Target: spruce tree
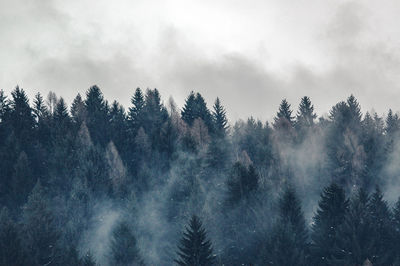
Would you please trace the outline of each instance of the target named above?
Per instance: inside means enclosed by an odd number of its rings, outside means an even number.
[[[85,106],[87,117],[86,122],[93,141],[96,144],[100,144],[104,146],[108,143],[109,139],[108,131],[109,127],[108,111],[108,105],[104,99],[103,95],[100,89],[94,84],[86,93]]]
[[[291,105],[288,103],[286,99],[283,99],[279,107],[279,109],[274,120],[274,127],[275,129],[279,128],[283,128],[286,129],[293,126],[294,124],[294,118],[292,115]]]
[[[279,216],[272,230],[271,235],[260,255],[261,264],[293,266],[298,265],[307,265],[308,251],[308,242],[307,244],[308,235],[303,212],[301,208],[300,200],[296,196],[294,189],[290,188],[286,188],[282,196],[279,201],[278,208]]]
[[[143,94],[140,88],[137,88],[134,94],[131,99],[132,107],[129,108],[128,117],[132,130],[135,132],[142,126],[143,126],[143,122],[142,111],[144,107],[145,103],[144,95]]]
[[[335,251],[334,259],[332,259],[332,265],[360,265],[367,259],[371,260],[374,255],[374,229],[371,223],[371,217],[368,208],[370,197],[361,187],[353,197],[350,203],[349,211],[346,213],[344,222],[340,228],[339,237],[339,242]]]
[[[310,98],[306,96],[304,96],[301,100],[297,114],[296,119],[296,125],[300,127],[310,127],[314,125],[314,121],[317,116],[314,112],[314,107],[311,102]]]
[[[226,117],[226,113],[225,109],[221,104],[219,98],[217,98],[213,107],[213,112],[212,114],[213,118],[214,128],[216,136],[221,137],[225,137],[227,133],[228,127],[229,129],[228,122],[228,121]]]
[[[195,215],[193,215],[190,221],[188,229],[187,226],[182,238],[180,240],[177,253],[178,257],[175,261],[178,265],[183,266],[200,266],[215,265],[215,255],[213,255],[213,251],[211,242],[207,238],[207,234],[205,229],[203,228],[202,223],[199,218]]]
[[[335,249],[338,243],[338,234],[340,227],[344,221],[345,215],[348,209],[348,201],[345,196],[344,189],[334,183],[325,188],[321,194],[321,198],[318,203],[318,209],[313,219],[312,232],[311,237],[312,241],[310,249],[313,265],[325,265],[329,264],[333,257]]]
[[[117,266],[128,266],[130,265],[134,266],[143,264],[141,256],[138,248],[136,239],[132,231],[129,226],[126,222],[120,222],[114,229],[112,235],[110,250],[110,264]]]
[[[32,110],[29,104],[29,100],[24,90],[17,86],[15,90],[11,93],[12,95],[10,118],[10,122],[15,136],[20,146],[26,149],[32,145],[31,141],[34,136],[33,131],[35,124],[34,116],[33,115]]]
[[[76,126],[76,129],[80,129],[79,128],[84,120],[86,120],[86,109],[84,101],[82,99],[81,95],[78,93],[76,97],[74,99],[71,106],[71,113],[72,119]]]
[[[187,98],[186,98],[184,106],[181,112],[181,116],[183,121],[185,122],[190,126],[192,125],[194,121],[197,117],[196,108],[196,99],[195,95],[193,91],[192,90]]]
[[[369,258],[373,265],[392,265],[393,259],[395,253],[392,253],[391,247],[395,241],[393,234],[392,220],[391,218],[392,214],[387,203],[383,198],[383,194],[377,186],[375,192],[371,196],[368,206],[369,217],[371,225],[373,231],[368,233],[373,234],[373,243],[372,252],[373,252]]]

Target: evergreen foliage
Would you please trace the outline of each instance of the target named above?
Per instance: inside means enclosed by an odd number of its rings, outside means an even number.
[[[215,255],[213,255],[212,244],[207,238],[206,232],[202,225],[202,223],[199,218],[195,215],[193,215],[189,223],[189,227],[185,231],[182,238],[180,240],[177,253],[179,258],[174,261],[179,265],[184,266],[201,266],[214,265],[215,261]]]

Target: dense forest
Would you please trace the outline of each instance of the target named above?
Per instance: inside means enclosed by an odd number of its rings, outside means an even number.
[[[0,90],[0,265],[262,265],[400,265],[400,185],[400,119],[391,109],[383,118],[374,112],[362,114],[360,105],[353,95],[333,106],[326,117],[317,117],[310,97],[303,97],[296,111],[284,98],[279,106],[275,118],[269,123],[250,118],[229,123],[222,101],[218,97],[210,108],[200,93],[191,92],[180,110],[171,99],[164,102],[157,89],[133,90],[130,107],[126,110],[117,102],[107,102],[98,86],[91,86],[84,96],[77,95],[70,106],[52,91],[45,98],[39,93],[30,100],[24,90],[17,86],[9,95]]]

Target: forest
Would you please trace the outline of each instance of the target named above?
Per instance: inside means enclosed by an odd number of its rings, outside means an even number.
[[[131,105],[126,109],[117,102],[106,100],[99,87],[94,84],[83,95],[78,94],[70,105],[52,91],[45,97],[38,93],[30,100],[26,92],[18,86],[7,94],[3,89],[0,94],[0,265],[196,265],[278,265],[282,266],[323,265],[400,265],[400,117],[390,108],[383,117],[374,112],[362,113],[360,104],[353,95],[334,105],[326,116],[317,116],[310,98],[303,97],[296,108],[283,98],[272,122],[261,121],[251,117],[246,120],[228,121],[223,101],[218,98],[210,106],[199,92],[192,92],[187,96],[183,108],[178,108],[173,99],[163,100],[158,89],[132,90]]]

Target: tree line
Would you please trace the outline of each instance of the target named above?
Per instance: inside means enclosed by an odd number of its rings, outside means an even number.
[[[83,97],[79,93],[70,105],[51,91],[45,99],[39,92],[30,102],[23,88],[16,87],[9,96],[0,91],[0,258],[1,265],[285,265],[400,265],[400,200],[393,200],[400,181],[398,164],[400,119],[391,109],[384,118],[375,113],[362,114],[360,105],[353,95],[333,106],[327,117],[317,117],[309,97],[302,97],[296,113],[286,99],[282,100],[272,123],[259,121],[251,117],[246,121],[228,122],[226,111],[218,97],[210,109],[201,93],[191,92],[180,110],[172,99],[164,103],[158,89],[134,90],[128,110],[115,101],[107,102],[98,86],[91,86]],[[106,210],[104,202],[109,203],[111,210],[118,210],[118,218],[109,225],[110,232],[104,237],[105,249],[90,240],[100,232],[95,228],[107,218],[96,219],[99,210]],[[386,194],[392,201],[385,200],[383,190]]]

